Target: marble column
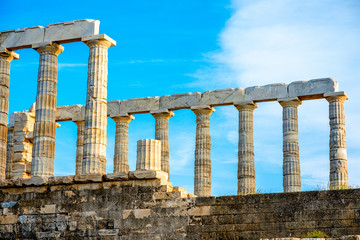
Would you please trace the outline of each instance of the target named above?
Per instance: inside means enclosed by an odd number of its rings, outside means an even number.
[[[297,98],[291,98],[287,99],[277,99],[283,108],[283,192],[294,192],[301,191],[300,161],[299,156],[298,124],[298,112],[297,108],[302,102]]]
[[[332,92],[323,95],[329,103],[329,110],[330,136],[329,145],[330,151],[329,155],[330,161],[330,185],[330,189],[339,189],[348,188],[348,179],[347,158],[346,141],[345,120],[344,103],[349,97],[343,92]]]
[[[137,155],[136,170],[161,170],[161,144],[159,140],[151,139],[142,139],[138,141],[137,142]]]
[[[242,102],[233,103],[239,112],[239,132],[238,155],[238,195],[255,193],[255,177],[254,154],[253,131],[253,112],[258,106],[252,101],[240,101]]]
[[[7,125],[8,115],[9,95],[10,73],[10,64],[13,59],[18,59],[19,55],[15,53],[4,48],[0,48],[0,181],[6,179],[6,169],[7,155],[6,157],[8,130]]]
[[[196,115],[196,139],[195,154],[194,187],[194,194],[198,196],[211,196],[211,147],[210,124],[210,116],[215,110],[210,106],[198,106],[190,108]]]
[[[84,137],[85,121],[74,121],[74,122],[77,126],[77,133],[76,152],[76,167],[75,174],[78,175],[82,174],[82,170],[83,154]]]
[[[156,111],[152,111],[151,113],[152,115],[155,119],[155,139],[160,140],[161,142],[161,170],[169,174],[169,147],[168,126],[168,122],[170,117],[174,116],[174,113],[168,110],[158,110]]]
[[[56,126],[55,118],[56,113],[57,91],[57,57],[64,49],[61,45],[54,43],[46,45],[34,45],[32,46],[40,55],[38,75],[38,81],[36,103],[33,148],[33,158],[32,163],[31,176],[49,177],[54,175],[55,144]]]
[[[6,179],[11,179],[12,175],[12,166],[14,159],[14,144],[13,140],[14,134],[14,126],[9,126],[8,129],[7,142],[6,161]]]
[[[82,170],[82,174],[106,174],[106,153],[107,137],[106,133],[107,127],[107,86],[108,64],[108,48],[115,45],[115,41],[103,34],[83,38],[82,41],[86,43],[90,49],[89,52],[88,69],[87,96],[85,110],[84,148]]]
[[[112,117],[112,118],[116,123],[115,147],[114,154],[114,173],[127,173],[129,172],[128,151],[128,130],[130,121],[134,120],[135,118],[134,116],[130,115],[125,115],[127,116],[122,116]]]

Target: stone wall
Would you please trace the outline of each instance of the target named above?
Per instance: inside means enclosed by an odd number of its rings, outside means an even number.
[[[12,181],[10,185],[2,186],[0,190],[0,239],[141,239],[253,239],[283,237],[302,237],[307,233],[316,230],[320,230],[332,237],[338,237],[346,235],[360,234],[360,189],[267,194],[258,194],[242,196],[204,197],[192,197],[181,188],[172,186],[164,178],[144,179],[130,174],[128,179],[111,180],[105,176],[101,178],[93,178],[91,182],[71,177],[52,177],[48,183],[34,183],[25,185],[21,180]]]

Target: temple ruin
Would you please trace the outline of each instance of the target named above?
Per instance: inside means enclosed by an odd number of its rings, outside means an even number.
[[[300,236],[307,231],[321,229],[335,237],[360,234],[360,217],[359,190],[340,190],[334,195],[330,190],[319,194],[301,192],[301,184],[298,130],[298,107],[304,100],[328,100],[330,125],[329,154],[330,169],[329,180],[332,189],[348,189],[344,102],[348,99],[345,91],[339,91],[337,82],[330,78],[317,79],[242,88],[221,89],[212,91],[187,93],[112,101],[107,101],[108,49],[116,45],[115,41],[104,34],[99,34],[99,20],[81,20],[74,21],[0,32],[0,153],[1,205],[3,211],[0,215],[0,238],[49,239],[87,237],[97,239],[177,239],[251,239]],[[255,194],[255,175],[253,129],[253,115],[258,104],[275,100],[283,107],[283,192],[291,194]],[[238,174],[238,196],[224,197],[211,197],[211,153],[210,118],[214,111],[214,107],[233,105],[239,111]],[[172,187],[169,181],[169,150],[168,121],[179,109],[190,109],[196,116],[196,136],[194,162],[194,194],[190,194],[180,187]],[[83,41],[89,49],[86,105],[57,106],[57,56],[64,51],[63,44]],[[33,48],[40,54],[36,103],[28,110],[13,113],[8,117],[10,71],[10,61],[20,58],[14,51],[24,48]],[[76,159],[76,172],[74,176],[54,177],[55,143],[55,134],[58,122],[73,121],[77,126]],[[151,114],[155,121],[155,139],[138,140],[136,170],[129,169],[128,150],[128,129],[136,114]],[[115,121],[116,129],[113,173],[106,173],[106,166],[107,126],[107,121]],[[317,218],[315,205],[330,216],[338,216],[327,221],[335,226],[332,230],[319,224],[323,220]],[[287,221],[271,218],[283,209],[283,218]],[[255,214],[263,214],[249,222],[242,215],[253,216]],[[339,198],[348,203],[345,207],[335,200]],[[55,223],[54,228],[49,227],[49,223]],[[286,210],[286,204],[294,209]],[[174,221],[167,227],[166,221]],[[301,212],[302,218],[296,218]],[[282,201],[285,205],[279,206]],[[46,226],[41,228],[43,222]]]

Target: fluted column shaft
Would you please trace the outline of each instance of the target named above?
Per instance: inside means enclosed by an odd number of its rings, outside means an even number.
[[[85,121],[75,121],[75,123],[77,126],[77,133],[76,152],[76,172],[75,170],[76,175],[82,174],[82,170],[83,154],[84,137]]]
[[[297,108],[302,102],[297,98],[293,98],[289,99],[278,99],[279,102],[283,108],[283,192],[292,192],[301,191],[300,161],[299,156],[298,128],[298,112]]]
[[[6,165],[6,179],[11,179],[12,175],[12,166],[14,159],[14,144],[13,140],[14,132],[14,126],[8,128],[7,142]]]
[[[346,140],[345,121],[344,102],[348,99],[347,95],[343,92],[337,92],[333,93],[329,93],[324,95],[329,103],[329,112],[330,134],[329,146],[330,150],[329,152],[330,164],[330,189],[337,189],[348,188],[348,178],[347,159]]]
[[[7,123],[8,114],[9,96],[10,72],[10,64],[12,60],[18,58],[18,54],[3,48],[0,51],[0,180],[4,180],[6,177],[6,166],[7,158],[6,154],[7,150],[7,136],[8,132]]]
[[[253,110],[258,107],[254,102],[250,101],[243,101],[245,102],[234,103],[239,112],[239,132],[238,155],[238,194],[248,194],[255,193],[255,176],[254,155],[253,132]]]
[[[174,113],[170,111],[161,111],[163,112],[157,111],[159,112],[151,112],[152,115],[155,119],[155,139],[160,140],[161,142],[161,170],[168,173],[169,175],[169,147],[168,126],[168,122],[170,117],[174,116]]]
[[[210,115],[215,111],[212,107],[208,106],[200,106],[191,108],[196,115],[196,139],[195,154],[194,187],[194,194],[198,196],[211,196],[211,147],[210,124]]]
[[[125,173],[129,172],[128,151],[128,130],[130,121],[135,120],[134,116],[130,115],[126,116],[112,117],[116,124],[115,146],[114,155],[114,173],[118,173],[122,172]]]
[[[47,45],[38,47],[36,49],[40,55],[36,104],[33,146],[33,155],[31,176],[49,177],[54,175],[55,144],[56,126],[55,120],[57,96],[57,57],[64,49],[61,45],[54,43]]]
[[[104,38],[100,39],[93,39],[86,42],[90,49],[89,54],[88,67],[87,96],[85,110],[85,121],[84,144],[84,152],[82,170],[82,174],[93,174],[97,173],[104,174],[106,173],[106,153],[107,137],[106,133],[107,125],[107,86],[108,64],[108,49],[112,44],[110,41]]]

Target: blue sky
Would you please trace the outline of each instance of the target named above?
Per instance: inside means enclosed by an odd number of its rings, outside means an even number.
[[[131,98],[211,90],[233,87],[244,87],[325,77],[331,77],[338,81],[340,89],[348,93],[350,99],[346,103],[349,178],[351,186],[360,185],[360,159],[359,100],[360,56],[360,3],[356,0],[341,0],[297,1],[293,0],[215,1],[148,1],[144,0],[124,1],[62,1],[58,3],[10,0],[2,0],[0,7],[7,10],[0,15],[0,31],[81,19],[100,19],[100,33],[105,33],[117,41],[117,46],[109,50],[108,100],[121,100]],[[329,168],[328,153],[328,105],[326,100],[304,101],[299,110],[300,153],[303,190],[318,189],[327,184]],[[254,113],[254,130],[256,177],[257,188],[262,192],[282,192],[282,124],[281,107],[277,102],[259,103]],[[237,140],[238,112],[233,106],[217,107],[211,118],[212,150],[212,195],[237,194]],[[195,134],[195,114],[189,110],[179,110],[170,120],[170,177],[173,185],[185,187],[189,192],[193,192],[193,177]],[[82,43],[64,44],[65,50],[58,56],[58,106],[77,104],[85,104],[86,90],[88,47]],[[35,102],[38,63],[39,57],[37,52],[31,49],[18,50],[21,59],[12,62],[10,86],[10,99],[9,112],[26,110]],[[76,124],[70,122],[63,122],[57,132],[55,171],[56,175],[74,175],[75,167]],[[135,115],[135,120],[130,123],[129,136],[129,148],[130,168],[134,171],[136,156],[136,141],[145,138],[154,138],[154,118],[149,114]],[[111,172],[115,136],[114,121],[108,118],[107,172]]]

